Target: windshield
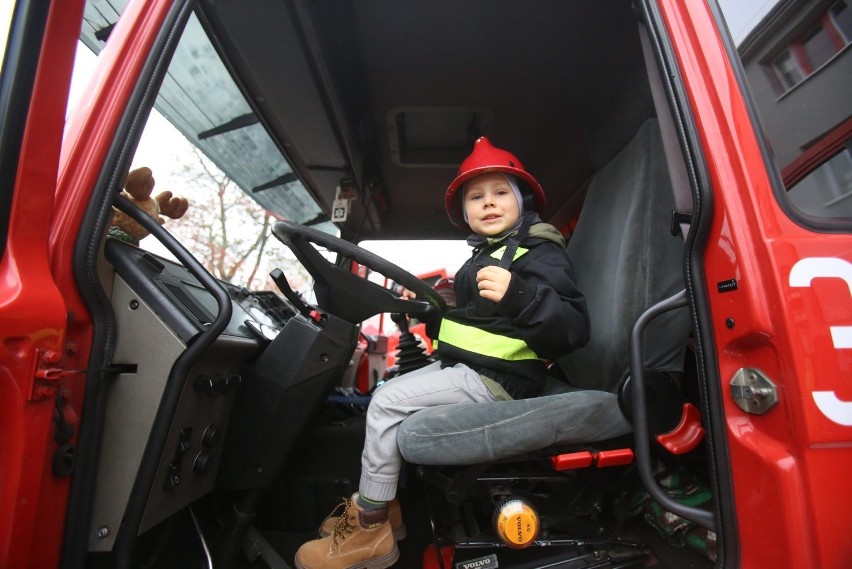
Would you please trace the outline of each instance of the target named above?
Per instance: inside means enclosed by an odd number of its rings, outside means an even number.
[[[443,270],[448,276],[452,276],[470,256],[472,248],[463,240],[370,240],[359,242],[360,246],[392,262],[416,276],[428,274]]]
[[[185,28],[135,152],[129,172],[147,168],[152,172],[153,197],[166,191],[189,202],[189,208],[179,219],[171,219],[165,213],[161,216],[166,228],[219,280],[256,290],[278,290],[267,274],[276,267],[284,270],[292,287],[307,298],[312,296],[313,281],[289,250],[271,236],[271,227],[277,220],[286,219],[313,226],[337,236],[339,230],[327,217],[257,118],[203,30],[197,17],[192,14]],[[97,56],[104,47],[124,5],[120,0],[87,4],[76,57],[68,112],[86,97],[89,82],[97,64]],[[142,248],[167,258],[174,258],[154,237],[143,237],[136,243]]]
[[[181,220],[166,220],[166,226],[220,279],[255,288],[272,288],[264,277],[272,267],[285,265],[292,287],[310,297],[311,279],[280,244],[264,242],[276,218],[316,225],[328,233],[339,234],[336,226],[329,221],[257,118],[194,14],[186,26],[135,154],[131,169],[151,168],[156,184],[154,192],[169,191],[188,199],[191,207]],[[360,245],[418,276],[438,272],[452,276],[470,254],[470,247],[462,240],[364,241]],[[102,50],[125,5],[121,0],[87,3],[75,70],[70,106],[83,96],[98,53]],[[155,239],[145,237],[139,245],[162,256],[172,257]],[[385,285],[383,276],[371,275],[370,279]]]
[[[268,134],[218,55],[197,18],[194,14],[187,23],[155,103],[155,109],[173,125],[193,147],[197,148],[240,189],[263,208],[274,215],[300,223],[316,225],[326,232],[335,233],[336,229],[325,216],[314,198],[294,173],[292,167]],[[124,5],[121,0],[110,1],[86,4],[81,40],[96,55],[103,49]]]

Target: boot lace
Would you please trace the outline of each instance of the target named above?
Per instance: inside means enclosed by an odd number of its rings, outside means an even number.
[[[356,527],[355,522],[355,517],[351,511],[355,508],[351,508],[351,499],[346,499],[343,513],[338,518],[334,526],[332,536],[332,542],[335,547],[340,545]]]
[[[345,513],[349,505],[351,500],[348,498],[342,498],[342,501],[335,506],[329,515],[323,520],[319,526],[317,533],[318,537],[322,537],[321,532],[322,528],[329,519],[345,515]]]

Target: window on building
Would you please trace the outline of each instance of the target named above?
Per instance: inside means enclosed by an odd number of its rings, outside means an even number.
[[[805,57],[805,62],[810,69],[807,71],[812,72],[817,69],[829,60],[839,50],[821,23],[812,28],[803,37],[801,42]]]
[[[780,95],[802,82],[826,64],[852,42],[852,9],[848,7],[850,0],[838,0],[800,35],[785,48],[770,64],[773,82]]]
[[[793,204],[802,211],[810,215],[821,217],[852,217],[852,139],[848,139],[845,143],[841,151],[809,173],[789,190],[789,196]]]
[[[849,7],[849,0],[841,0],[832,5],[829,11],[830,16],[834,24],[842,35],[847,44],[852,42],[852,8]]]
[[[852,116],[851,116],[804,148],[801,154],[783,168],[782,175],[791,204],[803,212],[814,217],[852,217]]]
[[[794,59],[790,49],[786,50],[773,62],[772,67],[779,82],[782,92],[793,87],[804,79],[804,75],[797,64]]]
[[[732,33],[765,138],[786,190],[778,192],[778,197],[792,217],[801,214],[799,221],[804,225],[848,227],[852,215],[852,73],[852,0],[809,0],[766,2],[762,11],[756,12],[740,0],[719,0]]]

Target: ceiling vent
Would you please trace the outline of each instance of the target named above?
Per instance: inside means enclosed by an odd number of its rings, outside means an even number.
[[[388,131],[392,160],[396,165],[404,167],[457,167],[471,150],[476,138],[489,134],[493,121],[493,112],[489,109],[469,107],[405,107],[393,109],[388,113],[386,126]]]

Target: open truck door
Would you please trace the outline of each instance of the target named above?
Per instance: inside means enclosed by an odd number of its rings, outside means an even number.
[[[728,486],[732,500],[719,502],[722,526],[737,528],[737,560],[743,566],[771,565],[841,567],[852,560],[852,550],[841,528],[849,525],[846,503],[852,500],[852,489],[838,478],[852,466],[852,454],[846,452],[852,431],[852,392],[848,379],[852,356],[848,335],[852,318],[852,253],[849,161],[850,128],[848,96],[852,91],[850,76],[848,9],[847,2],[801,5],[777,3],[748,34],[740,33],[736,44],[723,35],[724,51],[709,26],[706,7],[687,2],[670,4],[663,10],[665,22],[683,85],[681,105],[692,109],[684,128],[695,137],[686,145],[702,156],[693,172],[703,190],[698,194],[704,222],[697,223],[698,257],[688,257],[700,279],[696,334],[709,340],[708,397],[722,405],[706,411],[715,417],[710,423],[721,430],[715,440],[729,449],[720,484]],[[814,38],[827,39],[825,51],[816,54],[802,46]],[[770,539],[758,529],[770,520],[788,520],[773,524],[775,536]],[[790,75],[782,73],[793,54],[798,58]],[[710,10],[719,22],[722,10]]]
[[[2,403],[0,425],[0,507],[5,513],[0,524],[0,565],[7,567],[46,567],[58,565],[70,480],[70,471],[75,457],[83,395],[81,374],[64,374],[58,367],[63,361],[84,369],[90,341],[87,310],[74,309],[73,297],[77,288],[69,258],[74,250],[66,246],[55,248],[57,176],[66,105],[83,2],[20,2],[11,21],[0,87],[0,154],[0,217],[2,262],[0,266],[0,344],[0,388]],[[68,338],[69,324],[83,337]],[[70,347],[79,342],[79,351]]]
[[[4,512],[0,527],[0,567],[57,567],[62,552],[69,509],[69,491],[74,473],[97,461],[97,443],[85,444],[97,415],[93,396],[109,374],[111,339],[92,327],[92,293],[97,294],[82,270],[98,251],[98,237],[90,231],[92,216],[110,214],[110,199],[94,212],[89,188],[97,185],[106,156],[127,151],[120,132],[130,133],[124,108],[136,106],[146,97],[138,82],[170,7],[165,2],[146,10],[150,25],[138,30],[133,43],[114,47],[84,100],[66,125],[66,108],[85,1],[41,2],[16,2],[4,58],[0,100],[2,104],[2,186],[0,210],[2,264],[0,268],[0,337],[0,389],[2,393],[0,461],[0,507]],[[109,73],[117,66],[125,73]],[[127,13],[141,12],[139,5]]]

